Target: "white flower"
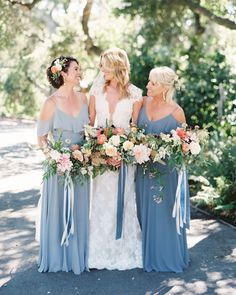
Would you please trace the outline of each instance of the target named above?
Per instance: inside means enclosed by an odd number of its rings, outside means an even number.
[[[86,155],[87,157],[91,156],[91,149],[90,149],[83,147],[81,149],[82,153]]]
[[[137,162],[137,163],[141,164],[145,162],[149,161],[149,157],[151,152],[151,149],[142,144],[138,145],[135,145],[133,149],[133,153],[135,158]]]
[[[165,158],[167,154],[167,150],[163,147],[160,147],[158,151],[160,158],[163,159]]]
[[[118,135],[113,135],[109,140],[109,142],[115,146],[119,146],[120,142],[120,136]]]
[[[117,156],[117,148],[112,145],[108,143],[104,144],[105,147],[105,151],[106,155],[111,156],[109,157],[113,157]]]
[[[65,143],[67,144],[71,144],[71,140],[69,139],[65,139]]]
[[[54,64],[58,71],[61,71],[62,69],[62,65],[61,67],[60,61],[58,58],[54,63]]]
[[[175,145],[180,145],[181,143],[181,139],[178,135],[176,131],[177,130],[171,130],[172,138],[174,146]]]
[[[127,140],[127,142],[126,140],[123,144],[123,147],[125,151],[133,149],[134,145],[132,142]]]
[[[51,150],[50,153],[50,157],[57,162],[60,158],[61,157],[61,153],[60,153],[56,150]]]
[[[97,137],[97,129],[89,125],[85,125],[84,128],[85,135],[86,137],[90,137],[91,136],[93,138]]]
[[[197,142],[198,140],[196,133],[192,132],[190,135],[190,140],[193,141]]]
[[[208,139],[209,135],[208,131],[204,129],[200,130],[199,130],[197,134],[198,136],[199,141],[203,141]]]
[[[171,142],[170,134],[168,134],[160,133],[160,137],[163,141],[167,142]]]
[[[86,175],[87,173],[87,172],[86,168],[82,167],[80,171],[82,175]]]
[[[191,142],[189,145],[190,150],[193,155],[196,155],[200,153],[201,149],[201,148],[198,142]]]

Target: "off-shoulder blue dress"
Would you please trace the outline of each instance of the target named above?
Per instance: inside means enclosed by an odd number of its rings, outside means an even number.
[[[58,175],[53,175],[43,182],[41,201],[40,236],[40,244],[38,264],[40,272],[72,271],[76,274],[79,274],[85,270],[88,270],[88,235],[89,203],[89,181],[82,183],[74,183],[74,207],[72,212],[74,220],[74,233],[68,237],[68,245],[64,244],[60,245],[65,227],[63,222],[64,198],[64,184],[60,181]],[[79,114],[75,117],[71,116],[57,108],[52,118],[47,121],[39,121],[37,131],[38,136],[42,136],[51,132],[53,138],[57,140],[61,135],[61,139],[65,142],[65,146],[80,143],[83,139],[82,131],[84,125],[89,122],[87,105],[84,104]]]

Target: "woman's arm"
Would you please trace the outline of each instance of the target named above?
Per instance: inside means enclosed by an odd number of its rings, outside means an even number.
[[[133,104],[132,120],[132,123],[135,124],[137,123],[139,113],[141,108],[143,104],[143,98]]]
[[[45,102],[42,108],[40,113],[39,120],[40,124],[47,124],[47,123],[52,117],[55,111],[55,103],[52,98],[48,98]],[[45,135],[38,135],[38,144],[41,149],[45,149],[46,146],[47,148],[47,142],[48,134],[43,134]]]
[[[89,104],[89,111],[90,125],[93,126],[94,126],[95,122],[96,114],[95,96],[93,94],[91,97],[90,95]]]
[[[173,116],[177,121],[178,122],[181,124],[184,123],[186,123],[186,120],[185,115],[183,110],[179,105],[173,112]]]

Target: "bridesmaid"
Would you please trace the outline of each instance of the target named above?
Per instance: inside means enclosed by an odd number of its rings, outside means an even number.
[[[178,181],[178,171],[165,165],[157,163],[156,166],[161,173],[161,177],[158,179],[152,175],[148,170],[144,176],[141,166],[137,168],[136,187],[138,216],[142,232],[142,244],[143,266],[145,271],[170,272],[182,272],[188,265],[189,258],[188,253],[186,237],[186,228],[189,225],[185,223],[183,227],[179,228],[176,225],[176,220],[172,216],[172,212],[175,202],[176,192]],[[185,116],[183,111],[179,105],[173,101],[173,97],[175,90],[175,86],[178,78],[174,71],[167,67],[158,67],[151,70],[147,87],[147,95],[149,96],[144,98],[144,102],[138,118],[138,126],[145,128],[146,134],[150,134],[170,133],[171,130],[176,128],[185,122]],[[189,211],[189,196],[187,187],[187,216]]]
[[[71,208],[72,219],[74,222],[74,230],[67,232],[63,223],[63,211],[69,209],[64,207],[64,184],[58,181],[58,176],[54,175],[45,180],[43,184],[41,199],[40,243],[39,258],[38,262],[39,268],[39,272],[73,271],[76,275],[88,269],[87,261],[88,257],[87,246],[88,248],[88,220],[89,198],[89,183],[85,182],[82,186],[80,183],[74,183],[74,208]],[[80,143],[83,138],[82,134],[83,126],[89,122],[87,101],[84,94],[74,91],[74,87],[79,85],[81,75],[79,63],[75,58],[62,56],[52,62],[51,65],[47,70],[47,76],[50,83],[53,87],[57,89],[51,96],[47,98],[42,108],[38,124],[37,134],[40,148],[47,145],[49,132],[56,141],[60,135],[66,146]],[[65,239],[62,239],[63,233],[67,234]]]

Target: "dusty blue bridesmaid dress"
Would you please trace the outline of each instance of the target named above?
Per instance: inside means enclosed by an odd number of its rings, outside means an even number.
[[[172,217],[172,212],[175,202],[176,192],[178,181],[178,171],[166,165],[154,163],[161,173],[159,178],[153,177],[149,169],[144,176],[141,166],[137,167],[136,182],[137,208],[137,212],[142,232],[142,243],[143,265],[144,270],[149,272],[153,270],[159,272],[174,272],[178,273],[183,271],[188,265],[189,259],[186,236],[186,229],[189,225],[189,193],[187,187],[187,204],[186,208],[187,220],[183,227],[179,228],[180,234],[177,232],[176,219]],[[146,134],[152,134],[169,133],[172,129],[176,129],[179,125],[171,113],[170,114],[156,121],[151,121],[148,119],[145,107],[143,107],[140,112],[137,125],[145,129]]]
[[[59,180],[57,175],[51,177],[43,182],[42,194],[40,230],[40,246],[38,263],[40,272],[72,271],[76,274],[80,274],[83,270],[88,270],[88,234],[89,202],[89,182],[79,183],[74,183],[74,207],[72,212],[74,220],[74,233],[69,236],[68,243],[61,244],[62,237],[65,230],[65,226],[63,220],[63,210],[69,209],[64,206],[64,184]],[[82,132],[83,126],[89,122],[87,105],[84,104],[79,114],[75,117],[71,116],[56,108],[53,118],[47,121],[39,121],[37,132],[38,136],[46,135],[50,132],[56,141],[60,135],[66,146],[68,145],[80,143],[83,138]]]

